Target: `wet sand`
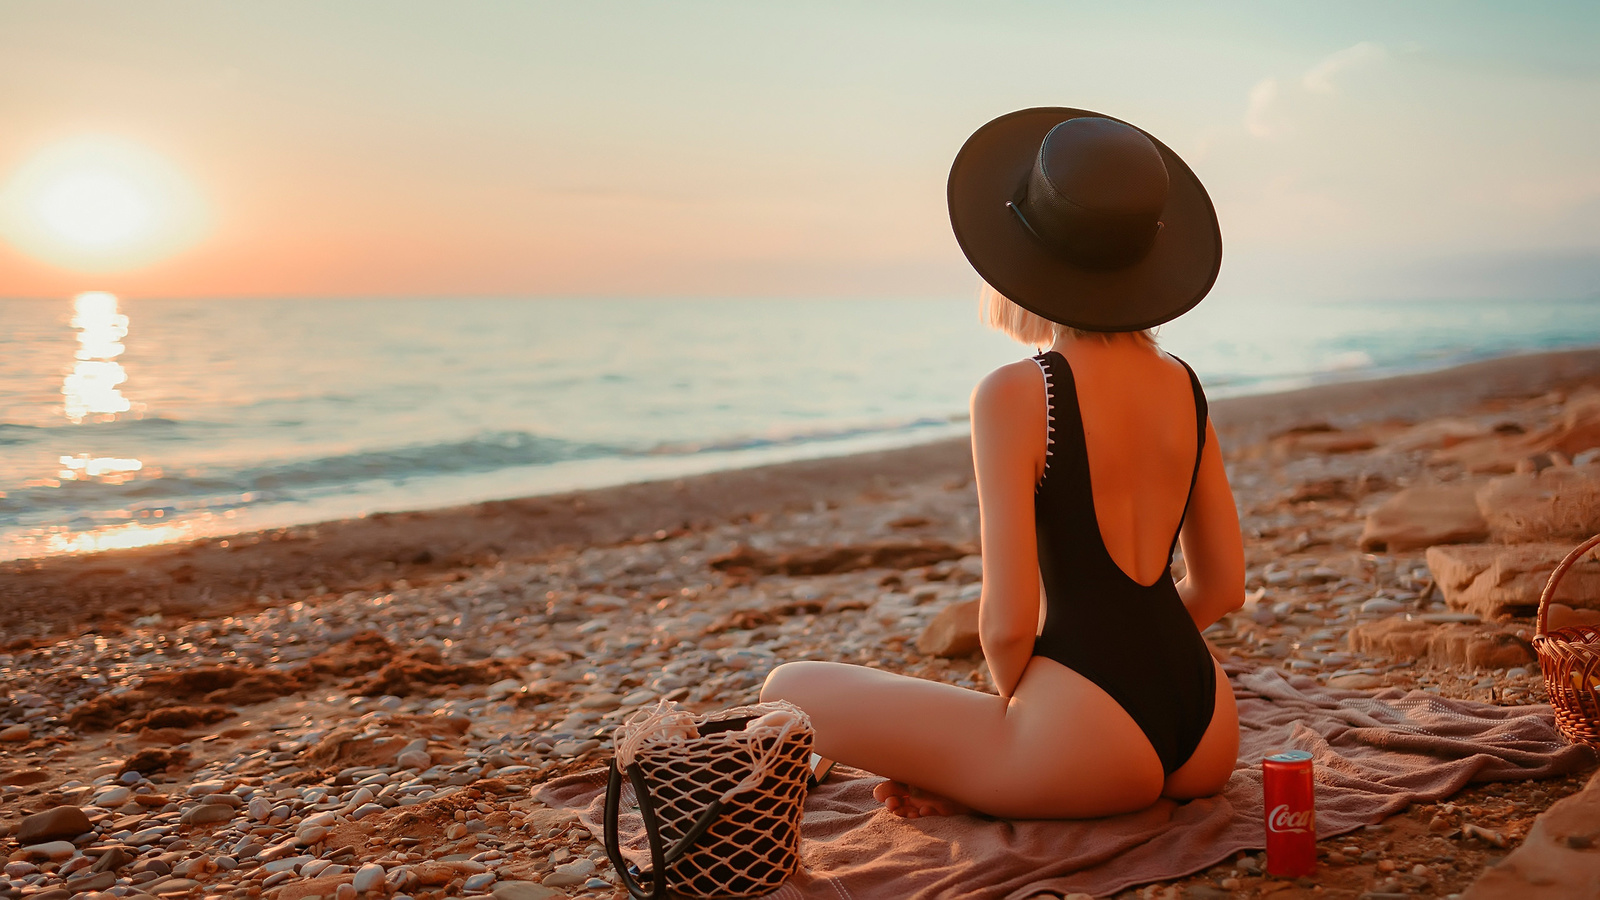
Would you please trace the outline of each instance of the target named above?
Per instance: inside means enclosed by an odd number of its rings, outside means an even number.
[[[977,510],[967,443],[954,441],[894,451],[435,511],[395,514],[165,547],[0,565],[0,833],[8,863],[0,897],[95,900],[124,896],[353,899],[358,883],[383,895],[431,900],[496,891],[501,900],[536,900],[545,893],[614,897],[613,875],[586,831],[527,797],[532,784],[605,761],[609,731],[629,713],[664,696],[703,709],[751,701],[771,666],[798,657],[848,660],[983,689],[987,678],[979,658],[921,654],[916,639],[941,610],[978,593]],[[1423,686],[1443,694],[1512,704],[1539,700],[1538,673],[1523,666],[1492,673],[1412,664],[1349,649],[1343,636],[1400,608],[1443,612],[1420,552],[1365,554],[1356,545],[1366,512],[1404,486],[1468,478],[1415,439],[1445,415],[1461,430],[1533,432],[1561,416],[1571,393],[1600,387],[1600,350],[1503,359],[1442,372],[1213,403],[1247,538],[1248,585],[1257,602],[1207,633],[1223,654],[1353,684]],[[1464,839],[1441,850],[1431,817],[1469,816],[1514,844],[1537,813],[1582,781],[1477,788],[1370,833],[1325,842],[1327,884],[1357,891],[1458,891],[1504,849]],[[1254,890],[1268,885],[1253,857],[1185,880],[1185,888]],[[15,833],[25,815],[63,807],[59,844],[42,852]]]

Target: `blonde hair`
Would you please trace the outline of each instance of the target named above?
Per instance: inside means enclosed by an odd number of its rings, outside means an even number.
[[[1037,348],[1049,347],[1068,333],[1080,339],[1094,336],[1106,341],[1113,340],[1117,332],[1099,332],[1082,329],[1051,321],[1023,308],[984,282],[980,292],[980,318],[985,325],[1000,331],[1019,342]],[[1154,328],[1129,333],[1153,346],[1157,342]]]

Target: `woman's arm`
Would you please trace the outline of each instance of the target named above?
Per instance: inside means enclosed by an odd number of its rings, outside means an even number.
[[[973,453],[981,518],[982,588],[980,604],[980,640],[993,682],[1002,697],[1011,697],[1032,655],[1039,614],[1039,574],[1034,518],[1034,490],[1042,466],[1047,436],[1046,403],[1042,376],[1034,362],[1026,360],[999,368],[979,382],[971,401]]]
[[[1208,420],[1205,445],[1194,490],[1180,534],[1186,575],[1177,585],[1180,597],[1198,627],[1203,630],[1217,621],[1225,614],[1242,606],[1244,599],[1245,565],[1237,510],[1227,478],[1215,432]]]

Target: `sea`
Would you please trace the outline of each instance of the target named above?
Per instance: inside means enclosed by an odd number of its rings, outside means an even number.
[[[158,300],[91,292],[57,299],[0,300],[0,561],[124,548],[395,511],[426,509],[902,446],[966,435],[969,392],[985,372],[1032,352],[979,324],[974,298],[792,299],[275,299]],[[1496,356],[1600,345],[1600,301],[1520,300],[1300,301],[1214,297],[1159,331],[1161,344],[1191,364],[1213,398],[1441,368]]]

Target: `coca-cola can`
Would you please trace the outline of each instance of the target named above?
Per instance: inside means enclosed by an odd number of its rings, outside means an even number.
[[[1292,750],[1266,757],[1262,762],[1265,816],[1266,870],[1271,875],[1298,877],[1313,874],[1316,862],[1312,754],[1302,750]]]

